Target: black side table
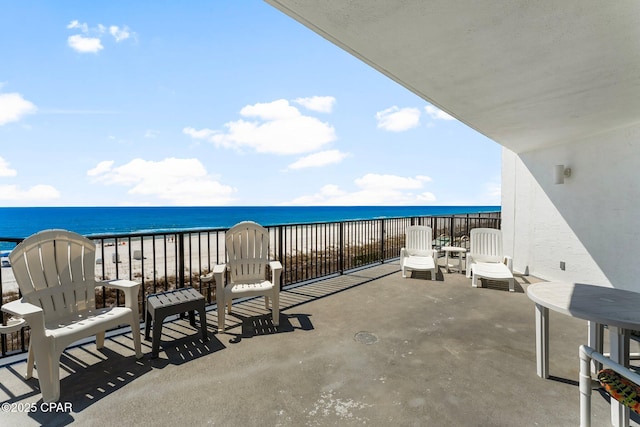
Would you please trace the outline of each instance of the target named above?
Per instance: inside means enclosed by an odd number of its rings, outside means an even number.
[[[205,301],[204,296],[194,289],[190,287],[149,295],[147,299],[147,309],[145,329],[145,339],[149,338],[151,323],[153,323],[152,358],[157,358],[164,319],[170,315],[189,312],[190,324],[195,327],[195,318],[194,311],[197,310],[200,315],[200,324],[203,342],[207,340]]]

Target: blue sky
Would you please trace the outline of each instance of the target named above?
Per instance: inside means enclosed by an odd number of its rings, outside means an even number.
[[[271,205],[500,205],[500,146],[444,113],[262,1],[173,2],[169,1],[49,1],[13,0],[0,5],[0,141],[0,206]]]

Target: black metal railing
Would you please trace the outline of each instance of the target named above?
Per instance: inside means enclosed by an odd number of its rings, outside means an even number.
[[[489,213],[441,216],[409,217],[357,220],[323,223],[306,223],[269,226],[271,256],[284,264],[280,286],[282,287],[333,275],[398,258],[400,250],[404,243],[406,227],[410,225],[429,225],[433,231],[435,248],[450,245],[468,247],[469,230],[476,227],[501,228],[500,212]],[[202,280],[202,276],[226,259],[224,240],[226,228],[166,232],[87,236],[96,242],[96,277],[106,280],[115,279],[128,279],[142,283],[143,291],[139,297],[141,317],[145,310],[146,295],[181,287],[190,286],[199,290],[210,304],[215,303],[215,282]],[[19,332],[8,335],[0,334],[1,357],[25,350],[28,345],[28,327]],[[19,294],[10,267],[0,268],[0,291],[2,295],[2,304],[18,298]],[[96,295],[96,306],[124,305],[123,296],[102,287]],[[19,243],[21,239],[0,237],[0,242]],[[7,315],[3,313],[2,320],[6,325]]]

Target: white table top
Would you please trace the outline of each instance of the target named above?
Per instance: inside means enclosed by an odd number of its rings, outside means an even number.
[[[560,313],[606,325],[619,327],[625,329],[640,330],[640,293],[624,290],[600,286],[576,283],[556,282],[544,282],[529,285],[527,289],[527,296],[536,303]]]
[[[440,248],[442,249],[440,250],[447,252],[465,252],[467,251],[466,248],[461,247],[449,246],[444,246]]]

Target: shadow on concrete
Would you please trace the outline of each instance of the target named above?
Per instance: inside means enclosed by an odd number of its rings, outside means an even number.
[[[219,351],[226,347],[209,331],[207,341],[202,341],[199,329],[192,334],[185,335],[185,328],[180,328],[176,324],[188,322],[171,322],[166,325],[166,330],[172,337],[161,343],[160,358],[150,359],[150,347],[143,342],[143,351],[149,351],[140,359],[136,359],[134,355],[126,356],[112,349],[122,345],[126,348],[129,340],[125,338],[125,343],[119,342],[122,338],[117,336],[107,340],[107,345],[101,349],[92,349],[87,345],[69,348],[63,353],[60,359],[61,378],[60,383],[60,398],[57,404],[46,404],[41,399],[29,405],[26,412],[24,400],[40,394],[36,367],[34,379],[24,380],[23,373],[18,371],[12,366],[4,367],[20,381],[28,387],[29,391],[16,395],[9,392],[8,388],[3,387],[4,391],[13,397],[1,403],[13,403],[40,425],[53,426],[64,426],[74,422],[73,413],[78,413],[131,383],[154,369],[162,369],[170,365],[180,365]],[[132,345],[127,352],[132,352]]]
[[[96,358],[101,359],[98,363],[87,364],[82,357],[70,352],[63,353],[60,362],[61,376],[64,370],[70,374],[60,380],[60,400],[55,404],[45,404],[40,398],[33,406],[29,416],[43,426],[62,426],[70,424],[75,421],[71,412],[79,412],[151,371],[150,363],[144,359],[136,360],[135,356],[126,357],[105,347],[94,352],[89,351],[84,347],[75,348],[80,352],[90,353],[88,358]],[[39,391],[38,380],[34,378],[26,382],[32,384]],[[19,401],[26,397],[20,396]]]
[[[236,334],[228,332],[226,333],[232,336],[229,342],[235,345],[243,340],[259,336],[293,332],[297,329],[305,331],[309,331],[314,329],[313,325],[308,314],[288,314],[280,313],[278,326],[274,325],[271,314],[266,314],[258,316],[243,317],[236,314],[235,316],[241,318],[241,334]]]

